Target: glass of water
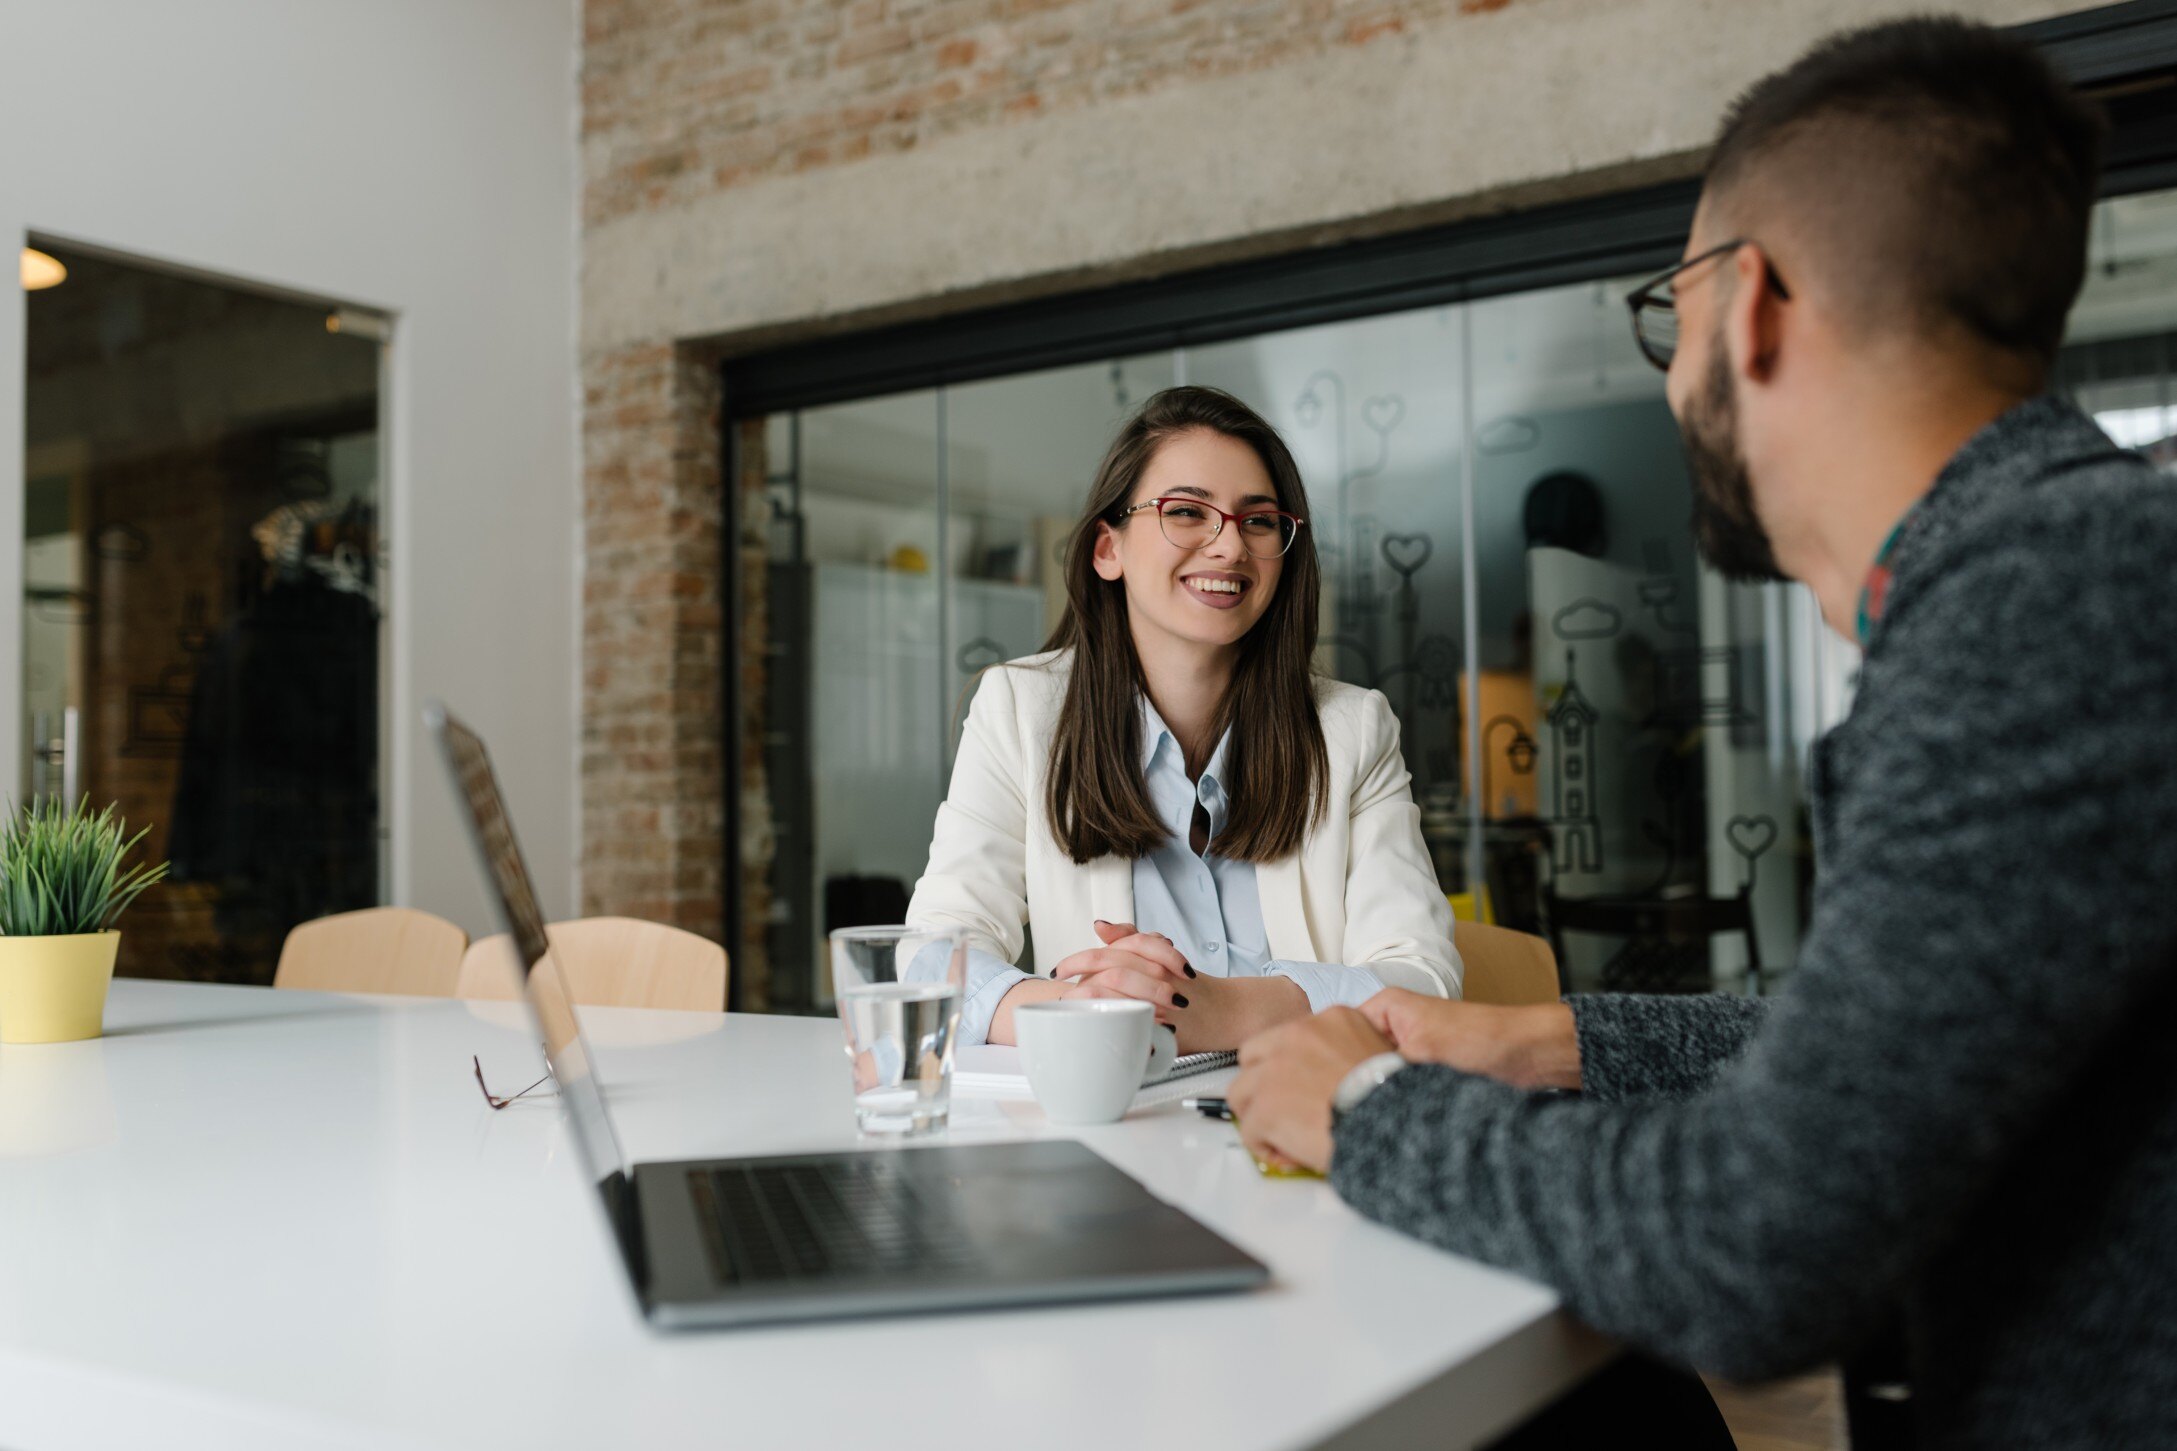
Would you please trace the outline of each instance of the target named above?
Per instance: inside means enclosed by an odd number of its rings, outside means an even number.
[[[942,1128],[947,1121],[954,1052],[966,973],[966,943],[954,933],[901,925],[842,928],[830,934],[834,988],[853,1076],[857,1125],[863,1134],[914,1135]]]

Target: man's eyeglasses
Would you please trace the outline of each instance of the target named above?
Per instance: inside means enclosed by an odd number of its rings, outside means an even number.
[[[1667,371],[1675,354],[1679,335],[1676,295],[1677,280],[1689,270],[1752,244],[1751,239],[1735,238],[1678,263],[1627,294],[1636,341],[1643,355],[1657,368]],[[1771,262],[1766,264],[1769,283],[1781,299],[1790,300],[1790,294]]]
[[[549,1072],[535,1082],[511,1095],[501,1096],[493,1094],[486,1083],[481,1068],[480,1059],[472,1055],[476,1079],[486,1101],[493,1110],[503,1109],[516,1100],[526,1095],[550,1081],[551,1077]]]
[[[1305,521],[1293,514],[1273,509],[1230,514],[1203,500],[1182,496],[1163,496],[1117,511],[1112,522],[1119,522],[1142,510],[1155,509],[1165,538],[1176,547],[1189,551],[1205,548],[1218,537],[1227,521],[1235,524],[1246,552],[1258,558],[1276,558],[1287,552]]]

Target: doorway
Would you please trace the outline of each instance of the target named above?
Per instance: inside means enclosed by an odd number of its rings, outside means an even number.
[[[16,793],[114,805],[132,831],[147,827],[146,860],[172,859],[172,881],[131,910],[118,970],[131,976],[268,983],[286,931],[301,920],[384,901],[386,840],[382,810],[383,551],[380,411],[385,319],[365,311],[285,296],[36,238],[60,276],[26,296],[23,738]]]

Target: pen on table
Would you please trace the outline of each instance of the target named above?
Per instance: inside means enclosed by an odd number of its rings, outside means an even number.
[[[1226,1100],[1221,1097],[1207,1096],[1209,1097],[1190,1097],[1182,1100],[1182,1106],[1196,1111],[1207,1117],[1233,1122],[1234,1116]]]

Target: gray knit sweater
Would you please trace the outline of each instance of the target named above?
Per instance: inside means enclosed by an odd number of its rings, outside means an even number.
[[[1906,1312],[1923,1446],[2177,1447],[2177,488],[2067,405],[2046,398],[2017,407],[1976,435],[1948,465],[1899,538],[1886,610],[1872,631],[1853,714],[1819,743],[1809,789],[1819,868],[1809,929],[1788,987],[1765,1007],[1727,998],[1574,997],[1585,1093],[1533,1096],[1433,1065],[1401,1070],[1347,1117],[1337,1133],[1332,1180],[1346,1201],[1382,1223],[1551,1284],[1587,1322],[1650,1350],[1732,1378],[1763,1379],[1845,1356],[1900,1304]]]

